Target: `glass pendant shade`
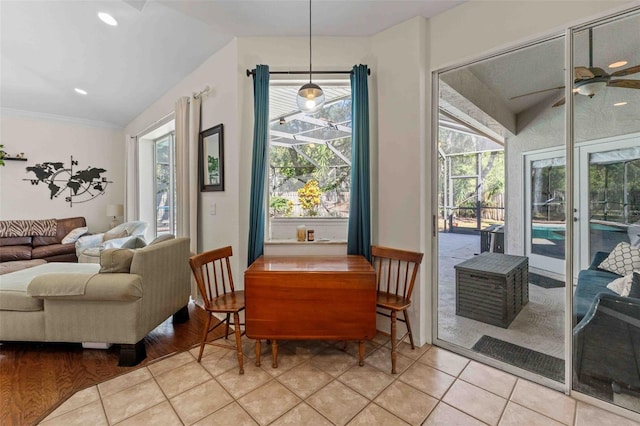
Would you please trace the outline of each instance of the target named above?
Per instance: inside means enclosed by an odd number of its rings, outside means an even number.
[[[320,110],[323,106],[325,102],[325,97],[324,93],[320,87],[313,83],[304,84],[299,90],[297,97],[297,105],[301,111],[308,114],[312,114]]]

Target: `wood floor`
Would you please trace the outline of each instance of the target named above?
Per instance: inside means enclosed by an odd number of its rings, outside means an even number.
[[[133,370],[161,357],[190,348],[198,343],[208,314],[202,309],[191,302],[189,306],[190,320],[174,326],[170,318],[150,333],[145,339],[147,358],[136,367],[118,367],[118,350],[115,346],[107,350],[83,350],[80,344],[26,343],[22,342],[8,343],[0,342],[0,425],[30,425],[38,422],[75,392]]]

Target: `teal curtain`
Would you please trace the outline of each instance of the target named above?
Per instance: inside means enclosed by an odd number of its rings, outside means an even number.
[[[255,70],[254,81],[254,122],[253,151],[251,175],[250,211],[249,224],[248,257],[248,266],[263,254],[265,226],[265,186],[268,137],[269,99],[269,67],[265,65],[258,65]]]
[[[348,242],[347,246],[348,254],[362,255],[371,261],[370,194],[369,132],[368,72],[368,67],[364,65],[355,65],[351,74],[352,106],[352,157],[350,201],[348,228]]]

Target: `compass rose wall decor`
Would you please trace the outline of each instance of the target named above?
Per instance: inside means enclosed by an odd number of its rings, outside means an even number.
[[[31,172],[35,174],[35,179],[22,179],[29,182],[33,185],[38,185],[41,183],[47,186],[51,200],[64,194],[65,201],[72,207],[74,203],[83,203],[91,200],[104,193],[108,184],[113,182],[102,176],[107,170],[102,168],[90,167],[80,170],[74,170],[74,166],[78,166],[78,162],[71,155],[70,160],[70,167],[65,167],[64,162],[44,162],[34,166],[26,167],[27,174]]]

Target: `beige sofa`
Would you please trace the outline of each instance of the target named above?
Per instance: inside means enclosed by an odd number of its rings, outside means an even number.
[[[177,238],[151,245],[134,251],[129,273],[98,273],[100,265],[90,264],[50,263],[0,276],[0,341],[89,342],[120,344],[120,356],[119,365],[135,365],[146,357],[143,339],[148,333],[173,314],[174,323],[188,320],[187,306],[190,293],[189,238]]]

